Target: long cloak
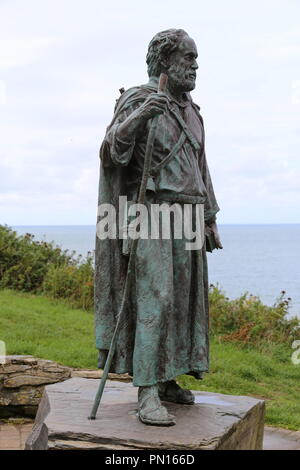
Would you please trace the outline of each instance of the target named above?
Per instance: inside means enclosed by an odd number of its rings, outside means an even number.
[[[138,245],[135,275],[129,304],[127,309],[126,318],[119,335],[111,372],[133,374],[134,385],[149,385],[169,380],[180,374],[190,373],[200,378],[203,372],[208,371],[209,359],[208,326],[208,278],[205,246],[200,250],[186,252],[183,247],[184,240],[169,240],[140,240]],[[100,152],[101,157],[98,205],[108,203],[112,204],[116,209],[117,235],[119,235],[118,218],[119,196],[129,195],[128,183],[141,160],[133,157],[138,142],[127,143],[123,146],[116,143],[114,130],[128,112],[132,112],[156,87],[156,83],[151,83],[127,90],[117,102],[112,122],[108,127]],[[121,301],[127,266],[128,258],[122,254],[122,242],[119,238],[102,240],[96,237],[95,297],[96,346],[102,353],[109,349]],[[219,209],[215,197],[205,156],[203,122],[197,107],[189,98],[192,111],[196,115],[202,126],[202,136],[197,136],[201,142],[201,151],[196,159],[202,176],[201,180],[204,184],[205,198],[205,221],[212,220]],[[157,143],[157,157],[161,149]],[[191,148],[187,144],[188,150],[191,154]]]

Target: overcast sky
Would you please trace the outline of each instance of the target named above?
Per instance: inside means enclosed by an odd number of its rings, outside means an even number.
[[[199,54],[197,88],[192,94],[194,101],[200,105],[206,128],[207,157],[221,211],[218,219],[220,223],[300,223],[300,0],[294,0],[185,0],[120,1],[82,0],[0,0],[0,223],[11,225],[95,224],[99,165],[98,150],[121,86],[127,88],[147,81],[145,58],[148,43],[156,32],[173,27],[185,29],[196,42]]]

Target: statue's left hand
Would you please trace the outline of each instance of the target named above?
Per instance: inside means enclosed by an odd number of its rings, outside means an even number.
[[[214,235],[215,240],[217,248],[219,249],[223,249],[223,246],[221,242],[220,237],[217,226],[217,224],[215,222],[210,225],[210,229],[211,229]]]

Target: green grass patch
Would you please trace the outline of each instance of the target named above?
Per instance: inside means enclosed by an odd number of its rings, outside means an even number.
[[[6,342],[7,354],[29,354],[38,357],[53,360],[68,366],[82,368],[97,368],[97,353],[94,340],[94,317],[92,312],[75,309],[62,301],[54,300],[41,296],[7,290],[0,290],[0,339]]]
[[[268,347],[267,351],[262,352],[252,347],[241,345],[236,343],[220,342],[212,338],[211,347],[211,362],[210,373],[205,375],[204,381],[200,381],[186,375],[180,377],[179,381],[182,386],[190,389],[237,395],[245,395],[266,399],[266,424],[296,430],[300,430],[300,365],[295,365],[291,363],[292,348],[288,345],[281,349],[276,345]]]

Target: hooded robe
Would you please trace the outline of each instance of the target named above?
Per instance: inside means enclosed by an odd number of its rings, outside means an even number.
[[[172,235],[170,239],[146,240],[140,239],[138,242],[130,297],[126,313],[126,317],[119,334],[111,372],[132,374],[134,386],[147,386],[170,380],[181,374],[191,374],[199,378],[208,370],[209,363],[208,318],[208,283],[206,247],[196,250],[186,250],[186,239],[175,239]],[[120,306],[128,261],[128,257],[124,255],[124,240],[119,239],[119,196],[125,196],[131,201],[136,201],[140,184],[147,139],[151,120],[135,136],[129,136],[127,142],[121,141],[118,135],[118,126],[157,89],[158,80],[152,77],[148,84],[132,88],[122,94],[116,105],[112,122],[108,127],[100,151],[101,157],[98,205],[108,203],[116,208],[117,239],[96,239],[95,270],[95,318],[96,346],[100,352],[99,367],[103,367],[110,344]],[[205,155],[203,121],[198,108],[186,92],[184,103],[179,103],[170,97],[170,107],[160,118],[153,149],[151,177],[148,182],[145,205],[149,208],[151,203],[182,204],[203,204],[205,222],[213,221],[219,209],[215,196]],[[192,139],[196,140],[197,146],[193,145]]]

